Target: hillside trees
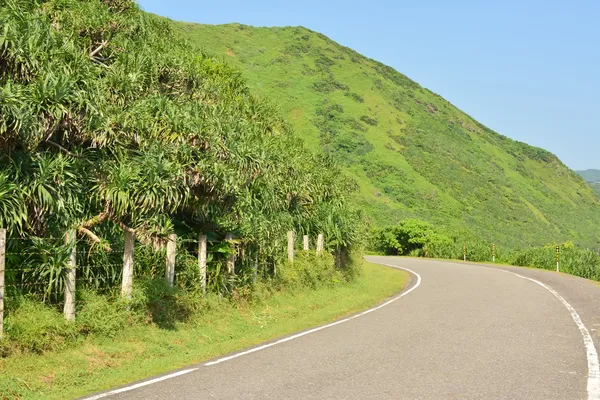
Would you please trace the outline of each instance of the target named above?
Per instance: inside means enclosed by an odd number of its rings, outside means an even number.
[[[190,52],[165,21],[140,11],[133,2],[124,0],[50,0],[12,0],[0,4],[0,225],[8,228],[12,237],[59,240],[67,229],[77,229],[95,250],[110,251],[112,244],[121,240],[122,229],[133,231],[143,244],[161,246],[167,234],[175,230],[190,237],[200,232],[234,232],[249,246],[272,253],[275,239],[284,237],[284,231],[324,232],[331,245],[350,246],[356,239],[358,217],[345,197],[354,188],[330,159],[308,152],[270,104],[251,95],[239,73],[207,55]]]

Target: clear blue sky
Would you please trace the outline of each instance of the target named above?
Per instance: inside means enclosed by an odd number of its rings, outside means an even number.
[[[373,0],[369,1],[309,0],[298,1],[246,0],[195,1],[191,0],[140,0],[143,9],[174,19],[209,24],[237,22],[257,26],[303,26],[322,33],[342,44],[393,67],[429,89],[441,95],[482,123],[502,134],[552,151],[573,169],[600,168],[600,23],[600,0],[504,0],[500,1],[436,0]]]

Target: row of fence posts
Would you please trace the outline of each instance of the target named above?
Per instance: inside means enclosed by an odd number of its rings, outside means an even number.
[[[295,244],[294,235],[295,235],[293,231],[288,231],[287,236],[288,244],[287,249],[288,257],[288,261],[293,263],[294,259],[294,247],[295,249],[294,242]],[[324,238],[323,234],[318,234],[316,246],[316,254],[322,254],[324,247]],[[303,235],[303,251],[309,251],[309,235]]]
[[[65,242],[71,249],[65,281],[63,312],[66,320],[75,321],[76,277],[77,260],[76,231],[72,230],[65,235]],[[124,247],[121,294],[125,298],[131,298],[133,285],[134,261],[135,235],[132,231],[124,230]],[[7,230],[0,227],[0,340],[3,336],[3,331],[5,288],[6,250]],[[165,277],[171,286],[174,284],[177,241],[177,234],[171,234],[168,238],[166,250]],[[202,291],[206,293],[207,279],[207,235],[200,235],[198,242],[198,266]],[[294,231],[289,231],[287,235],[288,243],[288,258],[289,262],[294,262]],[[235,252],[231,252],[227,259],[227,270],[230,275],[235,274],[235,266],[236,256]],[[317,236],[316,253],[321,254],[324,249],[324,237],[322,233]],[[304,251],[309,251],[309,235],[303,235],[303,247]],[[253,268],[253,276],[256,280],[258,268],[258,258],[255,258]],[[224,239],[231,243],[235,237],[229,232]]]
[[[556,272],[560,272],[560,247],[558,244],[556,247]],[[492,262],[495,263],[496,261],[496,244],[492,244]],[[467,251],[468,249],[466,241],[463,248],[464,250],[464,258],[463,258],[466,263],[467,260]],[[599,250],[599,256],[600,254],[600,248]]]

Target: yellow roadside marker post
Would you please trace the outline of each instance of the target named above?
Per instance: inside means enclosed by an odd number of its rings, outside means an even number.
[[[497,245],[493,244],[492,249],[493,263],[495,263],[496,253],[496,246]]]

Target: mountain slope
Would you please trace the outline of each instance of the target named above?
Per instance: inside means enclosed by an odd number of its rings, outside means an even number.
[[[576,171],[591,187],[599,196],[600,194],[600,170],[590,169],[583,171]]]
[[[585,181],[590,182],[600,182],[600,170],[592,169],[587,169],[589,170],[581,171],[576,171]]]
[[[465,231],[497,243],[534,244],[569,239],[588,244],[596,243],[600,233],[600,208],[598,198],[580,177],[549,152],[501,136],[482,125],[439,96],[422,87],[391,68],[363,56],[334,42],[322,35],[301,27],[257,28],[236,24],[213,26],[177,22],[178,29],[189,39],[191,49],[204,50],[221,56],[229,63],[240,68],[252,88],[260,94],[275,99],[295,129],[314,148],[322,147],[336,156],[359,182],[361,189],[359,200],[377,226],[389,225],[407,217],[419,217],[455,231]]]

